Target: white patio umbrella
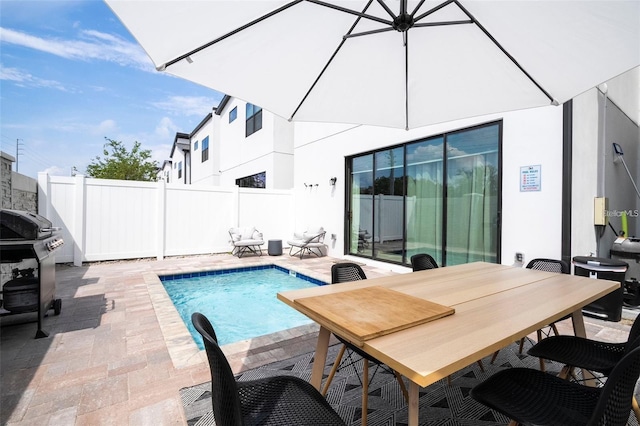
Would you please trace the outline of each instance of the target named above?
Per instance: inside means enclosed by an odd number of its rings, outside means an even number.
[[[158,69],[244,100],[291,120],[367,124],[403,128],[412,128],[461,118],[553,104],[560,104],[622,73],[640,65],[640,2],[607,0],[497,1],[480,0],[418,1],[394,0],[293,1],[247,0],[217,1],[105,0],[146,51]]]

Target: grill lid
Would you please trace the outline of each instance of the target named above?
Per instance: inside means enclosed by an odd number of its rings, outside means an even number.
[[[34,213],[26,211],[6,209],[0,209],[0,240],[13,240],[17,239],[32,240],[45,238],[52,235],[52,222],[44,217]]]

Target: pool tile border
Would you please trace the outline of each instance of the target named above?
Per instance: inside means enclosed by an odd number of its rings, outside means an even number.
[[[261,265],[214,270],[190,272],[166,275],[157,275],[161,282],[187,278],[201,277],[205,276],[220,275],[259,270],[274,269],[290,274],[294,274],[298,278],[312,283],[318,285],[327,285],[328,283],[287,268],[274,264],[267,265]]]
[[[201,276],[225,274],[233,272],[274,268],[289,273],[294,272],[297,277],[318,285],[328,285],[325,281],[314,278],[294,270],[270,263],[243,267],[184,272],[176,274],[161,272],[149,272],[144,274],[144,279],[172,362],[176,369],[186,368],[207,361],[205,351],[198,348],[185,324],[170,298],[162,282],[183,278],[188,278]],[[221,348],[227,356],[244,351],[248,348],[259,346],[258,342],[280,342],[318,330],[316,323],[299,327],[222,346]]]

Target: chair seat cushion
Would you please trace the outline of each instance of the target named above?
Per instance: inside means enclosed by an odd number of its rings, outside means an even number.
[[[624,355],[625,343],[611,343],[579,338],[572,336],[552,336],[542,340],[528,350],[528,354],[539,358],[548,359],[572,366],[607,374],[611,371]]]
[[[260,245],[264,244],[264,241],[262,240],[240,240],[242,241],[237,241],[234,243],[236,247],[237,246],[247,246]]]
[[[270,425],[274,426],[291,425],[345,425],[340,417],[331,407],[325,398],[309,383],[299,378],[290,376],[278,376],[269,378],[247,381],[238,381],[237,384],[244,423],[248,425]]]
[[[511,368],[497,373],[472,389],[471,396],[477,401],[504,414],[508,417],[524,425],[549,425],[554,424],[570,426],[586,425],[590,418],[596,406],[601,393],[600,388],[594,388],[580,385],[537,370],[524,368]]]

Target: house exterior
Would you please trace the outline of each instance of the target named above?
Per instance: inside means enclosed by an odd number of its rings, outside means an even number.
[[[320,225],[326,229],[328,254],[337,257],[349,257],[393,267],[408,265],[411,254],[428,251],[442,265],[482,261],[521,265],[536,257],[571,259],[577,255],[606,257],[621,226],[620,212],[626,215],[630,235],[640,235],[639,198],[634,195],[633,183],[612,153],[612,141],[620,144],[635,181],[640,171],[639,140],[639,70],[635,69],[583,94],[561,106],[553,106],[474,117],[406,131],[372,126],[318,123],[291,123],[253,105],[228,96],[189,134],[177,133],[169,165],[169,182],[226,187],[236,186],[292,191],[295,223],[290,224],[293,231]],[[594,209],[594,198],[606,199],[606,208],[599,212]],[[597,215],[608,217],[604,224],[597,220]]]
[[[189,133],[177,133],[172,148],[170,161],[173,166],[169,182],[199,185],[237,185],[241,187],[250,187],[274,189],[289,189],[293,187],[293,147],[294,125],[256,106],[225,95],[219,105],[199,123],[197,127]],[[163,177],[166,165],[161,173]]]

